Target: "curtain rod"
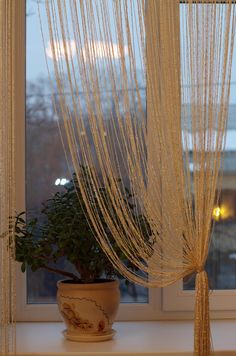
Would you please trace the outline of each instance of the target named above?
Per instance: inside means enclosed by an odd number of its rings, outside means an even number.
[[[229,4],[230,2],[230,0],[194,0],[190,1],[186,0],[180,0],[180,4],[193,4],[191,3],[200,4]],[[231,2],[232,4],[236,4],[236,0],[232,0]]]

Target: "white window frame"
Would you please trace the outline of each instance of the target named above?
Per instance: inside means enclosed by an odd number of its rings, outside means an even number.
[[[163,312],[194,312],[194,291],[188,290],[183,290],[183,281],[179,281],[174,284],[163,289],[163,299],[162,308]],[[209,296],[210,294],[210,304],[211,316],[216,319],[227,318],[231,319],[236,317],[236,290],[211,290]]]
[[[149,288],[149,303],[126,303],[121,304],[118,315],[117,320],[121,321],[130,320],[165,320],[192,319],[194,307],[194,291],[184,291],[182,287],[182,281],[179,282],[166,288]],[[16,31],[17,35],[16,52],[16,63],[15,80],[17,112],[16,131],[16,148],[15,152],[16,166],[16,211],[25,211],[25,67],[26,45],[25,38],[26,30],[25,26],[26,12],[26,7],[25,0],[16,0]],[[56,304],[27,304],[26,273],[21,272],[19,263],[17,263],[16,274],[17,303],[16,307],[17,321],[62,321]],[[210,295],[210,301],[213,318],[236,318],[236,290],[222,290],[220,291],[213,291]]]

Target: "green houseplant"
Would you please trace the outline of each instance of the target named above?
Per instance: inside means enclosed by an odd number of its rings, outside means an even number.
[[[56,273],[68,278],[67,280],[58,283],[58,292],[57,297],[60,311],[67,326],[66,337],[71,340],[85,341],[104,340],[111,338],[113,334],[111,327],[119,304],[119,293],[118,282],[114,277],[121,277],[115,269],[97,241],[95,232],[89,220],[76,176],[74,174],[72,180],[65,185],[63,190],[55,194],[43,204],[40,216],[25,220],[24,213],[17,214],[15,225],[15,252],[16,260],[21,263],[21,268],[23,272],[29,267],[34,271],[41,269]],[[121,260],[135,270],[135,266],[130,265],[116,243],[104,220],[104,228],[113,247]],[[54,265],[62,258],[66,258],[74,267],[74,272],[63,270]],[[136,218],[144,229],[148,240],[151,232],[147,227],[147,221],[143,215],[139,214]],[[128,204],[133,212],[132,195],[128,189],[124,187],[124,204]],[[81,168],[81,178],[89,180],[85,166]],[[100,213],[95,191],[91,199]],[[107,194],[106,188],[101,186],[100,194]],[[95,296],[96,291],[99,295],[97,300]],[[108,302],[108,306],[104,306],[105,301]],[[114,301],[114,306],[111,306],[111,301]]]

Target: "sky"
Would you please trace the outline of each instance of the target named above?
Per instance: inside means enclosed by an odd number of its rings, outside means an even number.
[[[48,74],[46,64],[43,44],[39,18],[37,1],[33,0],[27,0],[27,14],[26,23],[27,33],[26,37],[27,41],[26,69],[26,75],[27,81],[34,81],[43,76],[47,77]],[[235,49],[233,59],[232,73],[231,84],[231,94],[230,103],[236,103],[236,51]],[[40,5],[41,10],[41,14],[42,24],[44,31],[45,41],[47,46],[49,38],[45,30],[47,27],[47,21],[45,9],[43,4]],[[50,57],[50,47],[47,51],[49,68],[53,73],[52,59],[51,61]],[[116,48],[114,53],[118,53]],[[99,46],[98,48],[98,56],[99,54]],[[236,46],[236,40],[235,42],[235,48]]]

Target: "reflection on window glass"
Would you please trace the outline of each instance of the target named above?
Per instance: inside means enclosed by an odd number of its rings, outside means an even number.
[[[63,186],[71,178],[68,168],[60,138],[56,118],[57,116],[51,101],[51,85],[47,77],[47,70],[45,62],[43,46],[38,15],[38,8],[37,1],[33,0],[27,0],[27,15],[26,19],[27,23],[26,86],[26,208],[28,217],[37,216],[42,208],[42,202],[44,202],[57,192],[63,190]],[[63,278],[52,273],[47,273],[42,270],[35,272],[27,270],[27,299],[28,303],[54,303],[56,294],[56,282]],[[148,289],[130,283],[127,286],[122,280],[121,285],[122,302],[131,302],[148,303]],[[73,266],[65,260],[60,260],[60,269],[67,268],[73,272]],[[46,27],[46,14],[44,10],[44,5],[39,3],[41,8],[42,20],[42,25]],[[49,67],[53,65],[48,50]],[[46,46],[49,38],[45,38]],[[72,166],[70,171],[73,172]]]

